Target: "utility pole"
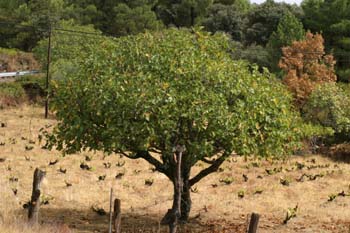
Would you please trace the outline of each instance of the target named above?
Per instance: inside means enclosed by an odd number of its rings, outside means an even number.
[[[48,118],[48,114],[49,96],[49,74],[50,70],[51,54],[51,38],[52,34],[51,23],[49,25],[49,35],[48,40],[47,57],[47,65],[46,82],[46,92],[45,109],[45,118]]]

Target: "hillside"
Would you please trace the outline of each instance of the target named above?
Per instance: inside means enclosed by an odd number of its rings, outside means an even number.
[[[92,206],[100,207],[108,212],[109,191],[112,186],[115,192],[115,196],[121,199],[123,217],[122,222],[123,232],[158,232],[160,220],[172,202],[172,185],[165,176],[153,172],[150,165],[141,160],[129,160],[118,155],[105,156],[100,153],[84,153],[63,157],[58,151],[46,151],[38,141],[39,128],[47,128],[56,123],[54,119],[44,120],[43,109],[31,106],[21,107],[0,111],[0,122],[5,123],[0,130],[0,158],[6,159],[0,163],[1,176],[0,181],[1,188],[0,205],[0,232],[39,232],[37,229],[30,229],[25,223],[27,210],[22,207],[30,198],[33,172],[36,166],[46,170],[47,176],[43,185],[44,199],[49,202],[41,207],[40,221],[46,225],[40,232],[71,232],[77,232],[82,233],[107,232],[108,216],[100,216],[92,210]],[[245,232],[249,214],[256,212],[261,214],[259,229],[260,233],[281,232],[323,232],[327,233],[346,232],[350,229],[350,196],[344,196],[340,193],[348,195],[350,191],[350,164],[338,161],[319,155],[307,155],[305,156],[293,156],[287,161],[245,160],[241,157],[233,156],[223,165],[221,170],[201,181],[192,191],[193,207],[188,225],[182,226],[180,232]],[[286,225],[282,224],[288,208],[293,208],[298,205],[297,216],[289,221]],[[81,162],[91,166],[91,171],[80,169]],[[205,165],[200,163],[194,167],[193,174]],[[146,180],[154,182],[151,186],[145,185]],[[167,232],[167,227],[161,227],[161,232]],[[290,182],[288,186],[283,184],[283,179]],[[99,176],[107,175],[104,180],[99,180]],[[120,179],[116,179],[116,174],[122,174]],[[334,200],[328,201],[332,195],[336,196]],[[244,192],[243,199],[237,195]],[[247,182],[243,177],[243,173],[248,177]],[[68,188],[67,183],[72,184]]]

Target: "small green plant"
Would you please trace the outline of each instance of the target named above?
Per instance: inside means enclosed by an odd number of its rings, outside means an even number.
[[[234,180],[234,178],[232,177],[228,177],[218,180],[222,183],[226,184],[227,185],[231,184]]]
[[[254,194],[262,194],[264,190],[261,188],[257,188],[254,192]]]
[[[239,192],[238,190],[238,197],[240,198],[244,198],[245,194],[245,191],[244,190],[240,190]]]
[[[119,162],[115,165],[118,167],[123,167],[125,165],[125,161],[117,161]]]
[[[18,178],[14,176],[11,176],[9,179],[10,182],[18,182]]]
[[[305,164],[298,162],[296,162],[295,165],[297,168],[297,169],[302,170],[305,166]]]
[[[106,176],[106,174],[102,175],[101,174],[98,178],[99,181],[101,181],[105,180]]]
[[[107,213],[103,208],[96,205],[93,205],[91,208],[94,212],[101,216],[103,216],[107,214]]]
[[[54,197],[47,195],[42,194],[40,197],[40,204],[43,205],[47,205],[51,202],[50,201],[54,200]]]
[[[247,182],[248,180],[248,176],[245,174],[242,175],[244,182]]]
[[[25,148],[25,150],[29,151],[33,149],[34,147],[30,145],[26,145]]]
[[[266,173],[269,175],[271,175],[282,172],[283,168],[281,167],[276,167],[272,169],[265,169]]]
[[[16,144],[17,142],[16,138],[10,138],[9,141],[11,144]]]
[[[261,163],[256,161],[252,162],[251,161],[251,166],[254,167],[258,168],[261,167]]]
[[[80,165],[80,167],[83,171],[84,170],[92,171],[93,168],[91,166],[84,162],[83,161]]]
[[[200,192],[199,191],[196,185],[195,187],[193,187],[191,188],[191,192],[196,193]]]
[[[328,197],[328,202],[334,201],[336,199],[337,195],[338,194],[330,194]]]
[[[124,175],[124,173],[119,173],[114,177],[117,179],[121,179]]]
[[[145,185],[150,186],[152,186],[154,182],[154,180],[152,179],[146,179],[145,181]]]
[[[52,166],[59,162],[59,160],[57,159],[53,160],[50,160],[49,165],[50,166]]]
[[[292,181],[288,178],[285,178],[281,177],[280,179],[280,183],[285,186],[289,186],[291,182]]]
[[[297,204],[294,208],[288,208],[285,219],[284,218],[283,224],[287,224],[289,220],[297,216],[298,206]]]
[[[130,186],[130,184],[126,181],[124,182],[123,182],[122,186],[126,188],[129,188]]]
[[[218,172],[224,172],[224,168],[220,167],[217,171]]]
[[[65,181],[66,187],[71,187],[72,185],[73,184],[65,180],[64,183]]]
[[[66,174],[67,170],[66,168],[60,167],[58,171],[64,174]]]
[[[140,173],[142,171],[138,169],[134,169],[136,170],[133,170],[133,173],[136,175]]]
[[[105,161],[103,164],[106,169],[110,168],[111,167],[111,163],[109,162],[106,163]]]

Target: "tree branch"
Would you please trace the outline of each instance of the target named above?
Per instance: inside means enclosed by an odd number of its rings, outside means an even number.
[[[165,165],[155,158],[148,152],[150,151],[140,151],[136,152],[134,156],[132,156],[120,150],[117,150],[114,152],[119,153],[130,159],[137,159],[142,158],[152,165],[154,166],[157,171],[162,173],[166,175],[170,180],[173,180],[172,174],[167,170]]]
[[[217,171],[218,169],[230,154],[225,152],[223,155],[214,161],[213,161],[212,165],[201,171],[194,177],[189,181],[190,186],[192,186],[196,183],[198,182],[203,178],[212,173]]]
[[[173,176],[172,175],[163,163],[162,163],[158,160],[152,156],[151,155],[148,151],[140,151],[142,152],[138,152],[137,155],[138,156],[144,159],[148,162],[154,166],[155,166],[156,170],[164,174],[171,180],[173,180]]]
[[[161,150],[157,149],[152,147],[153,148],[149,148],[148,151],[151,152],[159,154],[161,154]]]
[[[118,153],[130,159],[138,159],[141,157],[136,154],[135,156],[132,156],[126,153],[122,150],[118,149],[117,149],[113,151],[115,152],[113,153]]]
[[[216,160],[211,160],[204,158],[202,158],[201,161],[202,161],[209,164],[214,164]]]

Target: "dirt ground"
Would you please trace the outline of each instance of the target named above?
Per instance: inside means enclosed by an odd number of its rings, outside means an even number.
[[[5,123],[0,129],[0,232],[39,232],[28,228],[23,228],[26,211],[22,206],[30,199],[33,173],[36,167],[46,170],[47,174],[42,186],[43,198],[47,203],[41,206],[40,221],[47,226],[57,226],[58,232],[73,232],[107,232],[108,224],[108,215],[100,215],[93,211],[92,206],[103,208],[108,214],[109,206],[109,193],[112,186],[115,196],[122,201],[122,232],[167,232],[167,228],[159,226],[159,222],[172,203],[172,186],[165,176],[152,171],[152,166],[142,160],[129,160],[118,155],[107,156],[100,153],[82,153],[63,157],[60,152],[44,150],[39,142],[38,137],[40,128],[56,124],[54,119],[44,119],[42,108],[31,106],[23,106],[14,109],[0,110],[0,123]],[[193,188],[192,197],[193,205],[189,223],[180,227],[180,232],[245,232],[250,214],[255,212],[260,214],[259,233],[276,232],[303,232],[346,233],[350,232],[350,164],[320,155],[309,155],[307,156],[294,156],[286,161],[272,161],[253,159],[246,161],[242,157],[232,156],[222,167],[220,171],[205,178]],[[296,216],[283,225],[288,209],[298,206]],[[198,163],[192,171],[193,175],[205,167],[204,163]],[[79,167],[84,161],[92,170],[84,170]],[[145,180],[153,181],[153,185],[145,185]],[[122,174],[120,179],[116,179],[116,174]],[[55,232],[49,229],[40,232]]]

